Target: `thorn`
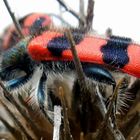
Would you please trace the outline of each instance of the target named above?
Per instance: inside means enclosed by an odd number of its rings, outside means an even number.
[[[17,118],[16,116],[15,118],[15,114],[12,113],[12,112],[5,103],[4,104],[2,100],[0,100],[0,102],[8,113],[16,124],[18,125],[21,130],[28,139],[33,140],[32,136],[28,133],[22,124]]]
[[[22,139],[22,135],[20,131],[16,128],[10,125],[7,120],[6,120],[0,116],[0,120],[5,126],[16,140],[17,136],[19,139]]]
[[[64,96],[64,92],[62,87],[59,87],[59,93],[62,106],[63,115],[64,127],[64,140],[73,140],[73,138],[70,131],[69,123],[67,111],[66,102]]]
[[[57,1],[64,9],[70,13],[76,18],[80,21],[78,22],[84,25],[85,22],[84,19],[83,19],[71,8],[63,1],[65,0],[57,0]]]
[[[96,138],[100,140],[101,138],[102,140],[103,133],[108,125],[108,123],[110,119],[109,119],[111,115],[114,105],[115,102],[117,97],[119,88],[123,82],[124,80],[124,78],[122,78],[118,83],[115,88],[111,99],[110,103],[108,107],[108,109],[103,122],[98,130],[98,134]]]
[[[35,129],[37,128],[35,124],[34,126],[34,123],[31,119],[29,115],[26,113],[25,109],[21,107],[12,95],[5,87],[1,81],[0,82],[0,86],[2,87],[4,95],[6,98],[6,100],[7,98],[9,102],[10,101],[13,105],[20,113],[29,124],[30,124],[31,128],[34,128],[32,129],[34,134],[35,134],[35,136],[40,138],[41,137],[36,135],[39,129]],[[19,98],[21,102],[22,101],[24,100],[21,100],[21,98]],[[3,106],[4,105],[2,101],[1,100],[0,102],[2,102]],[[22,127],[21,125],[20,127]],[[20,97],[20,94],[19,96]]]
[[[22,33],[21,27],[15,16],[13,12],[12,12],[7,0],[3,0],[4,3],[12,19],[17,31],[18,31],[18,33],[20,37],[20,38],[24,38],[24,35]]]
[[[86,19],[86,32],[93,30],[92,29],[93,20],[94,14],[94,4],[95,4],[94,0],[88,0],[87,14]]]
[[[77,73],[79,85],[82,87],[85,87],[86,86],[85,75],[83,71],[83,70],[80,60],[79,60],[75,46],[75,42],[73,38],[70,30],[68,29],[66,32],[67,37],[70,44],[73,57],[73,59]]]

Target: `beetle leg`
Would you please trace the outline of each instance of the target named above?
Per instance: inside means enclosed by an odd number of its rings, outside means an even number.
[[[29,76],[25,75],[27,76],[25,76],[11,80],[9,80],[6,84],[6,88],[10,89],[11,90],[12,90],[21,86],[22,85],[23,85],[29,80]]]
[[[85,74],[87,77],[97,81],[100,82],[114,86],[113,87],[113,89],[116,85],[116,84],[115,80],[109,71],[103,67],[99,65],[93,64],[89,65],[83,66],[83,71],[84,69]]]
[[[51,101],[47,98],[49,98],[47,94],[46,93],[46,88],[45,88],[47,80],[47,77],[45,73],[44,72],[40,80],[38,87],[37,94],[37,98],[39,106],[39,107],[44,115],[45,115],[46,118],[47,116],[47,120],[48,118],[51,123],[53,121],[53,117],[51,113],[50,114],[51,110],[49,113],[48,109],[49,111],[49,101]]]
[[[45,94],[44,87],[45,87],[46,79],[47,79],[43,74],[42,76],[39,83],[37,93],[37,97],[40,109],[44,112],[42,113],[45,113],[44,110]]]

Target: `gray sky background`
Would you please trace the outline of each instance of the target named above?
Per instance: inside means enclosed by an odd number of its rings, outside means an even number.
[[[139,42],[140,42],[140,0],[95,0],[95,8],[94,13],[95,13],[93,26],[96,31],[100,34],[106,33],[105,32],[105,30],[109,27],[113,29],[113,34],[122,36],[126,36],[131,37],[135,40]],[[15,12],[15,13],[17,17],[21,17],[32,12],[39,12],[52,13],[59,14],[59,6],[56,0],[7,0],[10,4],[12,11]],[[0,32],[2,32],[5,27],[12,22],[10,17],[3,3],[3,0],[0,0]],[[63,17],[71,24],[76,26],[77,25],[77,21],[72,15],[67,13],[68,12],[63,12]],[[65,0],[69,5],[71,7],[77,11],[78,11],[78,4],[80,0]]]

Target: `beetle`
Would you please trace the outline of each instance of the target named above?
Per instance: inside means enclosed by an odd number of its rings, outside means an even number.
[[[76,93],[79,88],[78,82],[73,61],[73,57],[70,48],[69,42],[64,29],[61,31],[53,30],[49,30],[45,27],[49,23],[45,24],[39,14],[33,14],[24,18],[24,25],[21,30],[24,31],[25,39],[19,39],[19,41],[15,42],[12,47],[8,46],[8,50],[4,51],[1,65],[1,69],[0,76],[3,81],[6,81],[6,87],[12,91],[26,85],[31,85],[35,88],[35,92],[33,93],[34,99],[40,108],[44,115],[48,117],[50,121],[54,121],[48,111],[53,111],[54,105],[59,105],[61,104],[60,100],[50,87],[50,82],[52,78],[65,77],[71,81],[71,82],[66,81],[61,79],[63,82],[67,82],[67,89],[70,89],[71,96],[75,96],[71,99],[72,101],[72,105],[79,101],[79,97]],[[107,38],[103,38],[90,35],[85,35],[85,32],[77,29],[71,29],[71,32],[76,45],[76,49],[84,71],[85,75],[93,82],[97,81],[99,83],[110,85],[114,88],[116,84],[115,80],[111,74],[107,69],[102,66],[107,65],[114,67],[134,76],[139,77],[140,75],[139,67],[140,63],[138,59],[133,56],[133,53],[139,54],[139,45],[133,43],[132,39],[115,36],[111,36]],[[86,126],[81,121],[82,128],[85,133]],[[81,112],[81,116],[85,116],[85,109],[83,108]],[[59,84],[57,80],[51,81],[54,83]],[[75,112],[79,112],[79,108],[77,106]],[[7,43],[11,45],[10,42]],[[28,27],[27,29],[24,27]],[[78,106],[78,104],[74,105]],[[136,68],[135,70],[134,65]]]
[[[111,36],[110,38],[106,39],[104,39],[96,37],[89,36],[82,38],[82,35],[78,35],[76,36],[74,32],[73,35],[74,40],[75,38],[76,45],[76,49],[78,53],[79,58],[81,62],[85,62],[102,64],[106,64],[119,69],[131,75],[138,77],[140,77],[140,60],[136,56],[139,54],[140,50],[140,45],[133,43],[132,39],[115,36]],[[72,55],[70,51],[70,48],[68,44],[68,41],[66,41],[66,36],[63,34],[56,32],[46,31],[40,36],[39,36],[34,39],[29,43],[27,48],[30,55],[34,60],[44,61],[53,60],[72,60]],[[62,46],[60,42],[64,42]]]
[[[34,76],[38,77],[36,81],[37,81],[38,86],[37,90],[36,99],[39,104],[40,108],[44,108],[45,101],[47,106],[51,106],[48,110],[52,110],[52,106],[48,102],[47,100],[52,101],[52,95],[47,94],[43,87],[46,85],[48,75],[51,73],[55,73],[56,75],[59,73],[63,74],[64,73],[71,73],[72,70],[74,74],[75,68],[73,62],[72,63],[73,58],[68,40],[64,31],[60,32],[48,30],[43,32],[39,35],[33,38],[29,37],[24,40],[22,40],[14,47],[4,52],[3,56],[1,76],[2,80],[7,80],[7,87],[11,90],[25,84],[30,79]],[[139,68],[140,64],[139,59],[133,55],[133,53],[138,54],[140,50],[139,45],[133,43],[130,38],[125,38],[116,36],[112,36],[106,39],[101,38],[90,35],[86,35],[82,32],[77,30],[71,29],[72,35],[76,44],[76,49],[84,71],[86,76],[94,81],[95,80],[102,83],[106,83],[113,86],[116,84],[114,79],[110,72],[101,65],[107,65],[111,66],[138,77],[140,76],[140,72]],[[24,72],[23,76],[16,78],[13,74],[15,70]],[[51,97],[46,97],[46,95],[49,96]]]
[[[27,37],[24,41],[24,39],[20,41],[17,45],[9,49],[3,53],[3,57],[1,65],[2,66],[0,76],[2,80],[7,81],[6,85],[8,89],[13,90],[20,87],[21,85],[25,85],[30,79],[34,79],[32,85],[37,85],[37,92],[35,96],[38,103],[41,109],[45,106],[49,107],[49,110],[53,110],[53,107],[55,103],[53,104],[54,97],[52,93],[44,93],[47,92],[44,87],[46,87],[48,81],[47,78],[48,76],[54,73],[56,74],[54,75],[61,74],[62,76],[66,74],[71,75],[73,83],[77,80],[75,74],[75,68],[72,60],[72,56],[71,54],[71,59],[64,59],[66,58],[60,55],[64,51],[65,47],[69,47],[68,44],[66,36],[62,33],[62,35],[61,36],[59,32],[44,31],[42,34],[32,38],[33,37]],[[115,81],[113,77],[108,70],[101,66],[102,65],[93,64],[89,62],[80,61],[82,62],[83,69],[87,77],[93,80],[107,84],[115,86]],[[48,55],[42,53],[46,53],[43,49],[42,52],[38,52],[38,51],[44,47],[43,44],[44,44],[46,39],[50,42],[49,47],[51,47],[50,49],[50,58],[52,58],[52,60],[38,59],[38,55],[43,56]],[[80,31],[72,29],[73,38],[74,38],[76,43],[80,44],[85,37],[84,33],[80,33]],[[34,38],[38,43],[40,42],[42,47],[38,46],[37,47],[34,43]],[[36,50],[38,54],[33,55],[31,54]],[[33,51],[32,50],[32,44],[33,44],[35,45]],[[48,37],[44,37],[44,33],[48,35]],[[73,85],[70,90],[72,91],[74,86],[75,85],[71,84]],[[22,76],[17,73],[20,73],[23,72]],[[43,37],[40,39],[38,40],[39,37]],[[55,52],[51,52],[51,50],[54,51]],[[58,47],[58,50],[57,48],[53,47]],[[36,58],[34,58],[35,56],[36,55]],[[54,43],[53,41],[54,38]]]

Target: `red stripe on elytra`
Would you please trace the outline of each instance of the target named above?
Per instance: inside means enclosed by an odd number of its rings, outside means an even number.
[[[129,58],[129,63],[128,64],[124,66],[123,71],[134,76],[139,77],[140,77],[140,57],[139,59],[140,55],[140,45],[132,44],[130,45],[129,45],[127,50]]]
[[[31,56],[34,60],[40,61],[44,60],[48,61],[49,60],[62,60],[66,61],[67,60],[71,60],[73,59],[72,54],[70,49],[66,50],[63,51],[61,57],[52,56],[54,55],[47,49],[47,45],[51,39],[52,40],[55,37],[61,37],[63,34],[55,32],[52,32],[48,31],[37,37],[30,42],[28,46],[28,51]],[[90,37],[85,37],[77,46],[76,44],[76,49],[79,57],[82,62],[87,62],[103,64],[104,63],[102,59],[102,54],[100,50],[102,45],[104,45],[108,42],[106,40],[102,39],[98,40],[100,39],[95,38],[88,36]]]
[[[28,45],[28,51],[30,56],[35,60],[42,61],[42,60],[46,61],[50,60],[57,61],[61,60],[66,61],[72,61],[73,57],[70,49],[66,50],[63,51],[61,57],[57,57],[53,56],[49,50],[47,48],[47,43],[55,37],[58,37],[64,35],[60,33],[47,31],[41,35],[33,39]],[[101,64],[105,64],[103,61],[103,55],[101,51],[101,47],[108,43],[106,39],[97,38],[90,36],[86,36],[77,46],[76,44],[76,49],[81,62],[85,62]],[[140,46],[138,45],[130,44],[132,45],[129,45],[127,50],[129,58],[129,61],[121,70],[127,73],[137,77],[140,77],[140,58],[139,60],[140,52]]]
[[[56,32],[54,32],[47,31],[42,34],[43,35],[38,36],[34,39],[29,42],[28,48],[27,48],[30,55],[33,59],[38,61],[45,60],[47,57],[48,59],[49,60],[53,60],[55,59],[52,54],[47,48],[47,46],[48,42],[54,38],[54,37],[58,37],[64,35]]]
[[[102,46],[106,44],[107,42],[106,40],[100,39],[100,40],[96,38],[90,37],[85,37],[77,46],[76,44],[76,48],[78,56],[81,62],[88,62],[102,64],[104,63],[102,57],[102,52],[100,51],[101,47]],[[64,52],[63,50],[62,57],[64,59],[72,60],[73,56],[72,58],[72,54],[70,50],[65,50]]]

